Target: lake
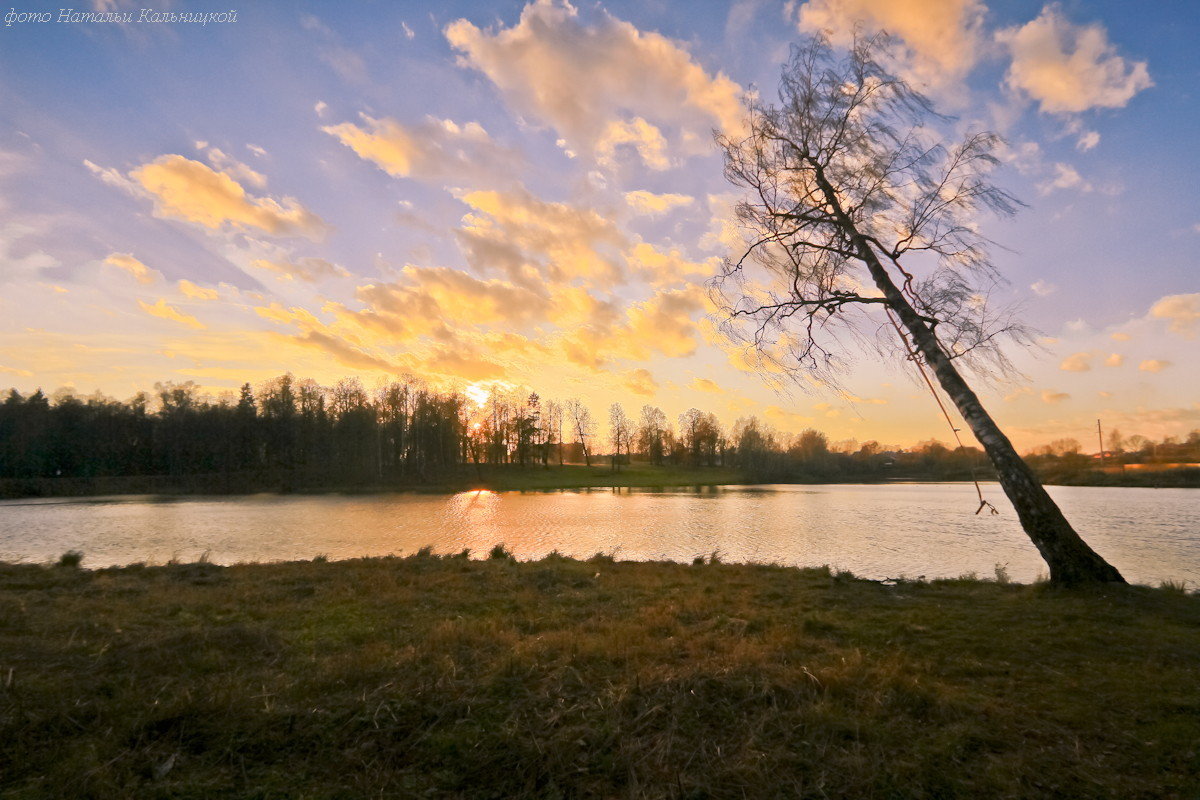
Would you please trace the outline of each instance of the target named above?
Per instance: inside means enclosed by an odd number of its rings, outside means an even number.
[[[778,485],[648,489],[601,489],[540,492],[467,492],[445,495],[410,493],[362,496],[328,495],[269,495],[162,498],[156,497],[64,498],[0,501],[0,561],[54,561],[67,550],[82,550],[86,567],[198,559],[204,552],[215,563],[309,559],[322,554],[331,559],[411,553],[428,544],[441,554],[470,548],[478,558],[499,542],[524,561],[555,551],[583,558],[602,551],[622,559],[687,561],[716,552],[723,561],[837,567],[865,577],[952,577],[970,573],[989,578],[1000,564],[1014,580],[1029,582],[1047,571],[996,483],[983,486],[1000,515],[974,514],[977,503],[971,484],[921,484],[871,485]],[[1168,579],[1200,584],[1200,492],[1190,489],[1048,487],[1083,538],[1133,582],[1154,584]]]

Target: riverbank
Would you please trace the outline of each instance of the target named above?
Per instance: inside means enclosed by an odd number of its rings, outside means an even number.
[[[485,561],[431,556],[236,566],[185,564],[92,571],[31,565],[0,565],[0,797],[355,797],[374,796],[537,797],[1193,797],[1200,787],[1200,598],[1176,590],[1118,586],[1088,593],[978,581],[874,583],[821,571],[748,565],[586,562],[554,558],[520,565],[500,554]]]
[[[464,468],[453,474],[425,478],[383,481],[368,478],[353,480],[288,472],[225,473],[185,476],[123,476],[84,478],[0,479],[0,499],[134,495],[230,495],[268,492],[307,494],[336,493],[368,494],[402,491],[445,493],[482,489],[497,491],[529,491],[590,488],[663,488],[687,486],[743,485],[770,483],[821,484],[911,482],[958,482],[971,480],[970,473],[802,473],[766,476],[726,467],[655,466],[638,462],[615,471],[608,465],[557,465],[543,466],[493,465]],[[1103,473],[1095,470],[1051,472],[1041,476],[1048,485],[1184,488],[1200,487],[1200,468],[1153,472]],[[994,473],[979,474],[979,480],[995,481]]]

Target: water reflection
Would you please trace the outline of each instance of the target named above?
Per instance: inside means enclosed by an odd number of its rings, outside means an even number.
[[[470,549],[480,557],[501,542],[520,559],[539,558],[553,551],[585,559],[600,551],[631,559],[663,559],[690,562],[694,557],[719,552],[723,560],[809,565],[829,564],[871,577],[989,575],[1001,563],[1016,580],[1032,580],[1045,568],[994,484],[984,490],[1003,512],[1000,517],[975,516],[974,489],[956,484],[622,488],[509,492],[476,490],[449,495],[421,494],[164,498],[138,497],[0,502],[0,560],[47,561],[72,548],[84,551],[86,566],[196,558],[206,551],[217,562],[302,559],[325,553],[331,558],[411,553],[426,545],[441,553]],[[1051,487],[1051,491],[1084,537],[1132,580],[1148,582],[1170,579],[1200,582],[1200,514],[1193,490]]]

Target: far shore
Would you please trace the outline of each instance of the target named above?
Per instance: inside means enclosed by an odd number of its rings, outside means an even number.
[[[86,478],[36,478],[0,480],[0,499],[137,495],[235,495],[265,493],[306,494],[376,494],[398,492],[449,493],[477,490],[506,491],[545,491],[596,488],[662,488],[780,484],[851,484],[874,485],[904,482],[930,483],[969,482],[974,476],[961,472],[887,473],[879,477],[856,474],[823,474],[801,473],[762,475],[727,467],[658,466],[637,462],[614,469],[611,464],[495,465],[466,466],[451,474],[389,480],[367,477],[351,481],[334,476],[295,472],[224,473],[175,476],[101,476]],[[1046,485],[1170,488],[1200,488],[1200,468],[1154,471],[1129,471],[1122,473],[1082,470],[1043,475]],[[992,471],[978,470],[976,480],[994,482]]]

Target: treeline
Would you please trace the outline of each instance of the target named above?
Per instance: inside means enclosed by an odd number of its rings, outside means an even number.
[[[1193,430],[1184,437],[1167,436],[1157,441],[1138,434],[1126,436],[1114,429],[1104,435],[1104,452],[1086,453],[1078,440],[1071,438],[1059,439],[1033,450],[1024,457],[1046,482],[1071,485],[1111,485],[1167,487],[1200,487],[1200,430]]]
[[[619,403],[609,408],[607,434],[603,438],[590,408],[578,399],[543,401],[538,395],[494,389],[482,403],[455,392],[438,392],[415,378],[391,382],[368,391],[357,378],[347,378],[330,387],[284,375],[258,386],[243,385],[239,393],[219,398],[205,397],[193,382],[157,384],[154,394],[140,393],[128,401],[59,391],[52,399],[39,390],[25,397],[13,389],[0,404],[0,480],[91,479],[137,476],[164,476],[177,479],[172,485],[206,485],[201,476],[222,476],[225,490],[288,487],[419,485],[488,465],[548,466],[567,463],[604,464],[616,469],[635,461],[659,465],[735,467],[748,478],[775,481],[868,480],[893,477],[964,478],[989,475],[985,457],[977,448],[949,449],[934,441],[908,450],[886,449],[875,442],[831,444],[825,434],[811,429],[795,435],[780,433],[752,416],[726,430],[714,414],[691,408],[672,423],[661,409],[647,405],[631,418]]]

